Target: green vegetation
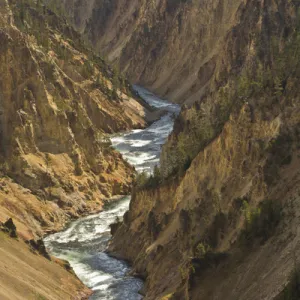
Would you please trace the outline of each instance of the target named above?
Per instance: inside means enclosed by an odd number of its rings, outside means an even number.
[[[195,273],[195,269],[192,263],[188,263],[188,264],[179,267],[179,270],[182,281],[184,281],[188,279],[190,275],[190,274],[194,274]]]
[[[228,257],[228,253],[224,252],[214,252],[208,244],[201,242],[199,243],[198,243],[194,250],[194,257],[192,261],[192,264],[194,272],[198,276],[207,269],[218,265]]]
[[[211,105],[204,105],[204,103],[199,111],[194,107],[187,112],[185,118],[179,117],[176,121],[183,130],[178,134],[172,142],[165,145],[161,159],[161,172],[164,179],[176,174],[180,176],[189,168],[192,161],[199,152],[201,148],[203,148],[212,140],[215,135],[215,129],[210,116],[211,114]]]
[[[160,170],[158,166],[155,166],[154,169],[153,174],[151,174],[151,175],[146,172],[139,173],[136,178],[136,185],[135,185],[137,189],[147,189],[156,188],[161,182],[161,177]]]
[[[44,296],[38,293],[36,293],[34,297],[34,299],[39,300],[46,300],[48,299]]]
[[[57,97],[53,99],[56,104],[58,109],[63,112],[72,112],[73,110],[70,104],[67,100],[65,100],[58,96],[59,97]]]
[[[55,67],[54,63],[52,59],[47,59],[43,64],[42,66],[44,71],[44,74],[47,79],[51,81],[55,80]]]
[[[112,69],[114,70],[109,70],[109,72],[103,72],[102,74],[98,73],[95,78],[94,87],[99,89],[100,90],[111,100],[120,100],[120,98],[119,91],[120,91],[128,95],[128,96],[132,96],[132,89],[131,85],[127,80],[124,75],[120,75],[117,69]],[[103,65],[98,66],[99,59],[97,60],[96,58],[96,65],[99,69],[103,69]],[[111,83],[111,89],[108,85],[108,81],[112,82]],[[93,62],[95,61],[91,59]]]
[[[59,39],[61,40],[57,43],[55,43],[52,47],[54,51],[58,58],[62,60],[67,62],[71,61],[72,57],[72,55],[69,49],[64,44],[62,39]]]
[[[11,0],[12,4],[14,4],[15,8],[13,11],[16,24],[19,29],[28,34],[34,36],[38,44],[43,47],[47,49],[49,48],[50,44],[49,36],[48,23],[36,16],[36,12],[40,13],[44,16],[45,12],[42,8],[40,1],[26,0],[21,0],[20,3],[16,3],[15,1]]]
[[[255,240],[259,240],[262,243],[269,239],[274,232],[282,217],[282,206],[277,202],[270,200],[265,200],[257,207],[251,207],[247,201],[244,201],[242,209],[245,219],[244,229],[241,234],[239,240],[242,245],[250,246]]]
[[[89,61],[91,60],[85,60],[83,66],[82,64],[81,72],[80,72],[83,77],[86,78],[91,78],[89,77],[93,76],[94,70],[94,68],[91,62]]]
[[[111,97],[111,91],[108,86],[107,84],[107,80],[103,75],[103,74],[98,73],[96,77],[96,81],[94,83],[94,87],[98,89],[103,93],[108,96],[109,99],[113,99]]]
[[[210,251],[211,253],[211,247],[208,245],[204,243],[200,242],[196,247],[195,252],[195,257],[198,258],[204,258]]]

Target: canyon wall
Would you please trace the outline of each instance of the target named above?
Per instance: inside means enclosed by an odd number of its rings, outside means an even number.
[[[174,131],[162,149],[160,168],[152,179],[134,188],[129,212],[125,214],[123,222],[114,227],[114,236],[109,249],[111,253],[132,262],[135,273],[147,281],[143,292],[148,300],[187,299],[253,300],[260,299],[297,299],[299,242],[299,147],[300,133],[299,74],[300,45],[299,32],[299,1],[270,0],[158,1],[123,1],[49,0],[47,5],[58,14],[66,15],[69,21],[85,37],[85,46],[95,49],[111,62],[122,73],[128,74],[129,78],[174,101],[185,104],[175,123]],[[112,94],[109,83],[114,81],[112,76],[104,85],[106,94]],[[89,166],[93,166],[94,153],[84,157]],[[51,153],[47,159],[57,157],[57,153]],[[103,81],[95,79],[98,85],[103,85]]]
[[[299,28],[298,3],[291,1],[251,1],[241,1],[234,17],[236,24],[227,34],[207,89],[200,102],[184,108],[175,123],[174,131],[163,148],[159,172],[145,184],[135,187],[129,212],[125,214],[123,223],[119,224],[110,247],[111,252],[132,262],[136,273],[146,279],[145,299],[218,299],[222,300],[287,299],[297,299],[297,283],[299,247],[299,207],[300,203],[299,150],[300,140],[299,63]]]
[[[61,229],[71,218],[100,210],[105,199],[118,194],[129,194],[135,170],[111,147],[107,134],[123,130],[145,127],[147,109],[131,96],[131,88],[127,80],[117,74],[101,59],[85,48],[79,35],[60,17],[44,6],[40,2],[24,1],[20,4],[16,1],[2,1],[0,15],[1,38],[0,57],[0,114],[0,168],[1,172],[0,185],[0,220],[13,217],[19,231],[27,238],[37,237],[48,231]]]
[[[141,100],[133,96],[130,83],[106,64],[104,60],[86,48],[81,37],[64,19],[47,7],[40,1],[30,1],[0,0],[0,197],[0,299],[87,299],[92,292],[83,285],[75,275],[68,263],[51,257],[46,252],[41,237],[47,233],[63,229],[72,219],[99,211],[103,208],[104,203],[114,195],[126,195],[130,192],[135,170],[112,147],[108,135],[119,131],[145,127],[152,117],[152,113]],[[9,228],[4,224],[8,220]]]
[[[238,14],[238,9],[244,0],[220,0],[208,1],[204,0],[190,1],[165,0],[155,1],[138,0],[128,1],[120,0],[104,1],[69,0],[60,1],[48,0],[53,6],[57,6],[62,11],[66,11],[70,21],[79,31],[83,33],[87,41],[105,57],[122,71],[128,75],[131,80],[144,86],[164,97],[179,103],[192,103],[202,97],[212,79],[217,64],[225,63],[221,60],[224,42],[229,32],[233,30],[237,22]]]

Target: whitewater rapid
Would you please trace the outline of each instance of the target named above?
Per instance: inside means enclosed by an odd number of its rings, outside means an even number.
[[[98,214],[79,219],[71,223],[67,229],[63,231],[49,236],[44,239],[45,244],[49,252],[56,257],[63,259],[68,260],[74,271],[83,283],[95,292],[89,299],[93,300],[139,300],[143,297],[138,293],[144,283],[139,279],[128,275],[130,268],[126,262],[110,257],[105,251],[111,237],[110,232],[110,224],[114,223],[118,217],[120,220],[129,207],[130,196],[126,196],[106,207],[104,211]],[[136,92],[150,105],[156,108],[163,109],[166,113],[157,121],[147,128],[142,130],[134,130],[127,133],[115,135],[111,138],[112,143],[115,148],[122,153],[123,157],[136,167],[138,173],[143,171],[150,172],[159,162],[159,157],[162,146],[173,128],[174,122],[174,115],[179,114],[179,106],[160,99],[152,93],[141,87],[135,85]]]

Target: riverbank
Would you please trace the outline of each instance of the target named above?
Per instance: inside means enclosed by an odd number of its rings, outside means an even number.
[[[74,271],[83,283],[94,292],[90,299],[117,299],[140,300],[139,290],[141,289],[143,284],[141,280],[127,275],[130,269],[126,262],[108,256],[105,251],[110,238],[110,224],[115,222],[116,219],[122,219],[123,214],[127,211],[129,207],[130,197],[125,197],[110,203],[101,213],[78,219],[70,224],[64,231],[48,236],[44,241],[51,254],[61,259],[68,261]],[[112,298],[107,298],[110,294]]]
[[[49,236],[45,239],[45,243],[51,254],[55,256],[69,261],[77,276],[90,288],[95,292],[90,299],[109,299],[114,300],[119,299],[134,300],[138,300],[143,297],[138,293],[142,288],[142,282],[140,279],[126,275],[131,271],[126,262],[117,259],[107,255],[106,250],[108,243],[111,238],[110,229],[110,225],[121,219],[129,207],[130,197],[126,197],[118,201],[109,202],[103,211],[98,214],[79,219],[73,222],[63,231]],[[162,117],[145,129],[138,129],[123,133],[114,135],[111,140],[114,147],[122,154],[124,159],[134,166],[138,172],[146,171],[150,172],[155,165],[159,163],[159,158],[161,147],[173,128],[174,117],[179,111],[179,106],[167,102],[160,99],[148,91],[140,87],[135,87],[140,95],[145,99],[149,105],[153,106],[156,110],[164,112]]]
[[[9,178],[0,178],[0,199],[1,203],[0,220],[5,221],[8,217],[12,217],[17,228],[19,239],[13,239],[0,232],[1,238],[0,250],[2,254],[0,259],[1,299],[49,299],[53,300],[64,299],[86,299],[93,293],[69,270],[69,265],[53,256],[51,262],[41,255],[32,252],[25,241],[39,238],[43,236],[59,232],[69,227],[72,223],[99,213],[112,203],[116,203],[123,196],[104,197],[93,199],[91,193],[94,189],[89,182],[80,186],[78,192],[72,192],[68,195],[58,188],[52,188],[48,191],[52,196],[52,201],[43,200],[43,195],[36,195]],[[60,155],[58,162],[57,156],[49,155],[49,162],[57,172],[65,173],[65,180],[74,171],[70,168],[63,168],[68,161],[66,155]],[[119,153],[115,152],[114,170],[109,174],[111,181],[115,177],[113,192],[117,193],[123,189],[119,183],[121,177],[126,175],[116,171],[124,161]],[[165,110],[157,108],[146,108],[142,110],[148,114],[147,123],[153,124],[153,119],[165,114]],[[77,200],[80,195],[84,195],[85,203]],[[128,267],[124,262],[124,275],[129,271]],[[40,160],[38,166],[41,170],[44,164]],[[83,181],[84,175],[77,184]],[[132,169],[126,162],[127,168]],[[73,181],[77,177],[71,176]],[[88,189],[82,188],[89,185]],[[144,129],[134,129],[139,131]],[[61,209],[57,205],[62,205]]]

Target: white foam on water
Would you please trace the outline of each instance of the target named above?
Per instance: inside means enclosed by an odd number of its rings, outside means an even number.
[[[121,143],[123,143],[127,140],[123,137],[121,137],[115,136],[117,137],[112,137],[111,140],[114,145],[117,145]]]
[[[136,141],[133,141],[132,145],[138,148],[141,147],[148,145],[153,141],[150,140],[140,140]]]
[[[109,285],[110,284],[104,284],[100,285],[98,287],[98,285],[93,288],[93,291],[100,291],[98,290],[103,291],[104,291],[108,289]]]
[[[151,169],[152,171],[151,167],[136,167],[136,171],[140,173],[144,172],[151,173]]]
[[[134,88],[139,95],[150,105],[156,108],[163,109],[167,112],[162,118],[155,122],[149,127],[143,130],[135,130],[112,137],[111,139],[113,147],[120,151],[125,159],[131,164],[135,166],[138,172],[146,171],[151,173],[156,163],[159,164],[159,157],[162,146],[171,132],[173,128],[174,119],[173,114],[178,114],[180,109],[178,105],[170,103],[159,98],[145,89],[139,86],[134,86]]]
[[[141,165],[150,160],[156,158],[156,155],[146,154],[141,153],[143,154],[138,154],[138,156],[126,156],[126,157],[128,160],[130,162],[136,166],[137,166]]]
[[[100,271],[93,271],[93,270],[82,263],[77,263],[73,262],[71,264],[75,273],[80,274],[80,278],[84,284],[94,290],[94,287],[98,287],[99,290],[100,286],[102,290],[106,290],[109,286],[109,281],[113,281],[113,276],[110,275]]]
[[[138,133],[143,131],[143,129],[136,129],[131,131],[134,133]]]

